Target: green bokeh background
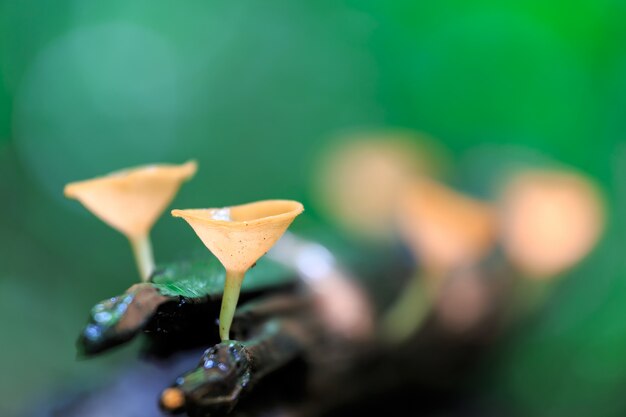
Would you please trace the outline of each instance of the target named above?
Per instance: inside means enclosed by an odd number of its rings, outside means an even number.
[[[92,361],[75,361],[74,340],[91,304],[124,290],[135,277],[134,263],[123,237],[61,195],[64,183],[139,164],[197,159],[201,167],[195,179],[183,188],[173,204],[178,207],[217,206],[270,197],[304,200],[308,213],[294,226],[304,232],[323,220],[311,191],[316,159],[342,130],[400,128],[428,132],[451,151],[453,176],[459,186],[482,195],[503,165],[521,159],[552,161],[584,172],[600,184],[609,205],[609,224],[603,240],[593,254],[559,285],[550,303],[504,340],[476,388],[476,397],[521,415],[570,416],[574,415],[621,416],[626,415],[626,274],[623,215],[626,208],[626,2],[601,0],[563,1],[304,1],[152,1],[0,0],[0,371],[0,415],[10,415],[73,386],[101,383],[95,375],[106,367],[134,357],[132,348]],[[165,215],[152,231],[157,260],[174,260],[201,244],[179,221]]]

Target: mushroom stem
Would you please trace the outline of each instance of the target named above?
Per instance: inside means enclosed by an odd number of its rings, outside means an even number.
[[[219,319],[219,334],[222,341],[229,340],[229,333],[237,304],[243,279],[245,275],[245,272],[226,270],[226,276],[223,297]]]
[[[404,342],[420,328],[426,318],[432,307],[434,295],[428,277],[417,274],[415,274],[406,285],[405,289],[398,297],[392,306],[385,314],[382,321],[382,336],[388,343],[397,344]]]
[[[155,265],[153,257],[153,253],[150,239],[148,234],[129,238],[133,251],[136,262],[141,278],[142,282],[147,282],[155,269]]]

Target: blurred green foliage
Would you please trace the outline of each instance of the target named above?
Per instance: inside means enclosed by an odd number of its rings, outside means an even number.
[[[121,291],[137,278],[125,239],[62,195],[63,184],[125,167],[157,161],[178,162],[195,157],[201,165],[196,178],[181,190],[174,207],[216,206],[269,197],[303,199],[308,214],[293,225],[300,230],[314,227],[320,219],[309,188],[317,157],[335,134],[346,129],[396,127],[421,130],[441,140],[454,154],[458,186],[481,193],[502,167],[503,157],[549,160],[575,167],[598,181],[608,197],[611,217],[605,239],[595,253],[561,283],[551,303],[511,335],[477,387],[477,394],[488,403],[502,404],[524,415],[624,415],[626,379],[626,289],[623,236],[626,189],[626,3],[620,0],[427,2],[367,0],[321,1],[119,1],[96,3],[71,0],[0,1],[0,289],[2,395],[0,414],[10,415],[29,403],[77,384],[94,384],[94,373],[135,354],[130,349],[88,362],[75,362],[73,343],[91,305]],[[175,259],[201,244],[191,232],[165,215],[152,231],[157,261]]]

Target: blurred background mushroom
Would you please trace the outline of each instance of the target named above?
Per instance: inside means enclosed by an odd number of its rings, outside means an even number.
[[[590,252],[597,242],[604,227],[604,205],[596,186],[584,176],[573,172],[554,170],[550,171],[530,170],[514,176],[503,191],[501,204],[502,218],[502,241],[507,255],[524,276],[534,279],[549,279],[557,276],[573,266]]]
[[[353,235],[373,241],[388,241],[394,238],[395,211],[406,187],[419,176],[438,177],[445,173],[447,161],[446,151],[442,145],[426,135],[406,130],[391,130],[367,131],[340,134],[324,153],[316,168],[314,187],[316,194],[316,203],[340,228]]]

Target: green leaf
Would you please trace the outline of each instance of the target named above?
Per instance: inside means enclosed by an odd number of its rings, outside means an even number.
[[[225,270],[216,258],[212,256],[199,260],[195,260],[168,265],[157,272],[152,281],[154,286],[165,296],[182,296],[190,298],[199,298],[207,296],[217,298],[221,297],[223,291],[225,278]],[[296,276],[294,272],[267,258],[261,258],[256,265],[247,272],[242,285],[242,292],[256,291],[286,284],[295,280]]]

